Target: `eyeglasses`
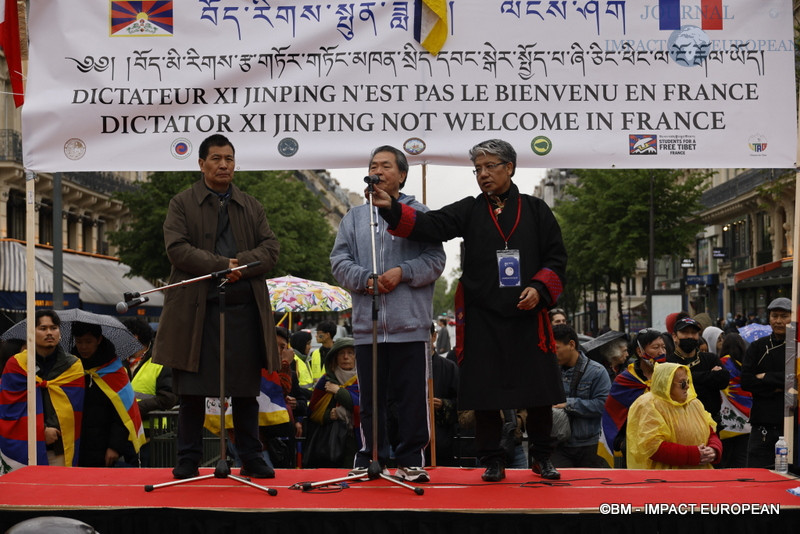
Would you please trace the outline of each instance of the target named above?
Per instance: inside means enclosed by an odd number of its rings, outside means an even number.
[[[674,384],[677,385],[683,390],[687,390],[689,387],[689,380],[687,379],[685,379],[678,382]]]
[[[505,165],[509,162],[498,162],[500,163],[487,164],[483,166],[478,166],[472,171],[475,176],[480,175],[484,169],[488,172],[492,172],[496,168],[503,165]]]

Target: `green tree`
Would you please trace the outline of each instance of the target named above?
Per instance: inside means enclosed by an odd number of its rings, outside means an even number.
[[[579,178],[576,185],[568,185],[565,191],[567,200],[558,203],[555,212],[561,225],[568,256],[567,302],[577,303],[583,286],[587,284],[596,287],[619,283],[634,273],[636,259],[649,257],[649,223],[650,185],[652,179],[654,191],[655,256],[682,256],[704,225],[692,215],[702,209],[699,201],[708,173],[699,171],[669,170],[620,170],[592,169],[574,171]]]
[[[329,282],[333,282],[330,270],[329,254],[335,237],[332,229],[322,215],[322,204],[306,187],[286,172],[269,172],[241,171],[236,173],[235,183],[244,191],[258,199],[265,208],[270,225],[281,245],[279,261],[269,276],[274,277],[290,274],[300,277]],[[197,172],[156,172],[135,191],[115,195],[131,210],[131,222],[119,231],[109,232],[109,241],[119,248],[120,259],[131,268],[131,274],[142,276],[151,280],[166,279],[171,271],[164,247],[163,226],[170,198],[197,180]]]
[[[129,209],[131,216],[127,225],[117,231],[107,232],[110,243],[118,247],[120,260],[131,268],[130,274],[141,276],[152,281],[168,279],[170,271],[170,264],[165,251],[163,232],[163,225],[171,198],[197,180],[197,172],[158,172],[151,175],[150,180],[142,183],[139,188],[133,191],[115,193],[114,198],[118,199]]]
[[[433,310],[434,318],[447,313],[453,310],[454,306],[452,295],[449,291],[450,285],[451,285],[446,278],[441,277],[435,282],[433,301]]]
[[[270,225],[281,245],[281,250],[278,262],[270,277],[289,275],[336,284],[332,276],[329,257],[335,237],[334,231],[325,219],[322,212],[323,206],[318,198],[288,172],[237,172],[236,177],[237,185],[260,201],[264,205]]]

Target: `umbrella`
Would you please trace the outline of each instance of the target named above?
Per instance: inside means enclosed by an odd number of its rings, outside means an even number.
[[[625,337],[625,333],[611,330],[602,334],[596,338],[591,339],[581,344],[581,347],[587,355],[592,352],[601,348],[613,341]]]
[[[126,359],[135,353],[145,348],[118,319],[112,316],[97,314],[76,308],[67,310],[55,310],[61,321],[61,345],[67,352],[71,351],[73,343],[72,336],[72,322],[81,322],[100,325],[103,337],[109,339],[114,345],[117,356],[122,359]],[[0,339],[27,339],[26,320],[23,320],[10,328],[0,336]]]
[[[286,276],[267,280],[272,309],[279,312],[343,311],[352,307],[352,301],[349,292],[339,287],[322,282],[304,279],[291,276]]]
[[[772,332],[771,326],[757,323],[752,323],[738,328],[738,332],[745,341],[751,343],[757,339],[770,335]]]

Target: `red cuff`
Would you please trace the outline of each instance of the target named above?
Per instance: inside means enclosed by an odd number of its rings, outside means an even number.
[[[715,464],[719,464],[721,460],[723,451],[723,446],[721,441],[713,429],[710,429],[709,439],[707,447],[708,446],[714,449],[717,452],[716,459],[711,463]]]
[[[401,237],[408,237],[411,233],[414,227],[416,218],[416,210],[408,205],[400,203],[401,209],[401,216],[400,220],[395,228],[389,230],[389,234]]]
[[[670,465],[678,466],[693,465],[700,465],[700,453],[697,446],[692,446],[682,445],[671,442],[662,442],[657,451],[650,458],[654,461]]]
[[[550,296],[550,302],[555,303],[563,290],[563,285],[561,280],[555,272],[548,268],[544,268],[537,272],[536,274],[532,279],[540,282],[544,284],[548,291]]]

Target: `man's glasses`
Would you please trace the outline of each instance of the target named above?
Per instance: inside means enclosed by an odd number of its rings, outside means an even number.
[[[503,165],[507,165],[507,162],[498,162],[500,163],[487,164],[483,166],[476,166],[474,170],[472,171],[475,176],[480,175],[484,169],[488,172],[492,172],[496,168]]]
[[[678,385],[682,390],[687,390],[689,387],[689,380],[687,379],[685,379],[678,382],[674,385]]]

